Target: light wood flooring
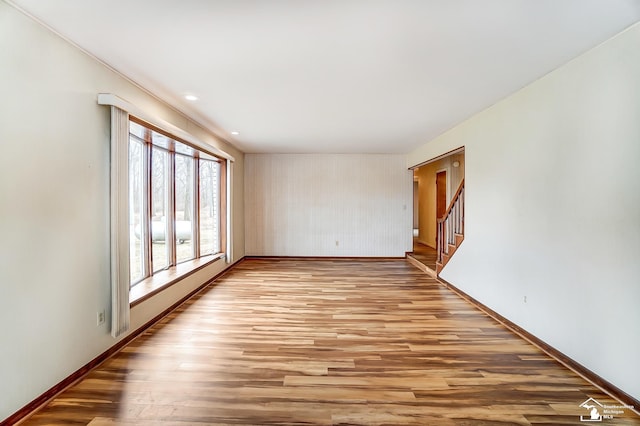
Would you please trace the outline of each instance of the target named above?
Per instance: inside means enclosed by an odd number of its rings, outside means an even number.
[[[254,425],[295,424],[359,424],[480,425],[581,424],[578,416],[589,414],[578,405],[591,396],[604,404],[618,403],[511,332],[404,260],[271,260],[253,259],[243,261],[226,275],[150,329],[24,423],[28,424],[159,425],[249,424]],[[640,425],[640,418],[628,411],[627,416],[605,421],[601,424]]]
[[[437,256],[437,250],[419,242],[418,242],[417,238],[414,238],[413,243],[413,251],[410,255],[431,270],[435,272],[436,268]]]

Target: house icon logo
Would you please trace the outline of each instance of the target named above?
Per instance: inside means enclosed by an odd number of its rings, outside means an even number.
[[[578,406],[588,411],[589,415],[586,416],[582,415],[580,417],[580,421],[585,422],[601,422],[603,418],[601,412],[603,405],[593,398],[588,399]]]

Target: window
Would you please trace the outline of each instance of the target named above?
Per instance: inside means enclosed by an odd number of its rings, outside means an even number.
[[[168,257],[169,245],[165,243],[169,230],[170,219],[168,218],[169,212],[168,206],[169,202],[168,198],[170,193],[169,170],[168,162],[169,158],[168,151],[154,146],[151,149],[151,212],[150,216],[151,226],[152,260],[153,272],[164,269],[169,265]]]
[[[193,242],[195,233],[193,229],[195,212],[194,211],[194,200],[193,195],[195,191],[194,172],[194,158],[183,154],[175,154],[175,201],[176,207],[175,214],[177,251],[176,252],[177,262],[193,259],[195,255]]]
[[[130,312],[133,305],[139,303],[217,260],[224,259],[228,263],[234,262],[231,232],[232,205],[226,201],[232,194],[234,157],[214,146],[203,142],[187,132],[112,94],[100,92],[97,104],[110,106],[110,246],[111,336],[120,337],[130,329]]]
[[[199,225],[200,245],[200,250],[201,254],[213,254],[220,251],[219,223],[220,201],[219,197],[220,181],[220,162],[205,160],[200,160],[199,165],[199,215],[200,221]]]
[[[222,249],[223,227],[221,209],[221,196],[224,192],[221,186],[221,174],[225,164],[221,159],[197,149],[167,134],[132,117],[129,123],[129,143],[128,147],[129,169],[129,207],[130,283],[131,287],[158,272],[201,257],[218,254]]]
[[[129,161],[129,233],[130,255],[130,281],[135,282],[139,281],[146,276],[144,257],[146,250],[145,244],[146,240],[142,233],[144,229],[144,221],[143,217],[146,211],[145,200],[145,171],[144,144],[132,138],[131,138],[128,151]]]

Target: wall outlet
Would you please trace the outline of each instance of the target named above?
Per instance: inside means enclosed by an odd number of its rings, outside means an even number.
[[[97,326],[99,326],[105,323],[105,310],[104,310],[97,312]]]
[[[526,303],[527,303],[527,298],[526,294],[523,298],[523,302]]]
[[[336,247],[340,246],[339,245],[339,241],[337,239],[335,242]]]

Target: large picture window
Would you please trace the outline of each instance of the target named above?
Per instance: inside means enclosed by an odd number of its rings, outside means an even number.
[[[118,338],[129,331],[131,307],[217,261],[233,262],[232,225],[232,204],[226,198],[232,199],[234,157],[216,146],[222,142],[212,135],[205,136],[210,142],[204,142],[182,129],[147,112],[113,94],[100,93],[97,104],[110,106],[110,230],[110,247],[111,335]]]
[[[182,263],[221,252],[223,231],[221,208],[221,196],[225,190],[221,186],[221,174],[225,163],[221,159],[199,150],[132,117],[129,123],[129,187],[130,285],[133,286],[156,273]]]

